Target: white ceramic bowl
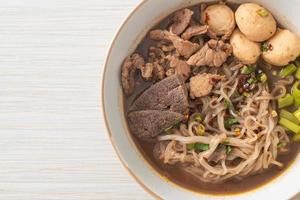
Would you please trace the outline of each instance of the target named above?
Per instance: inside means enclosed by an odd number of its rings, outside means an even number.
[[[201,0],[143,0],[132,12],[123,23],[116,35],[109,49],[103,72],[102,93],[102,105],[104,117],[111,141],[120,159],[129,172],[148,192],[152,193],[155,197],[165,199],[232,199],[268,199],[277,200],[288,199],[293,197],[300,192],[300,158],[298,156],[295,162],[281,175],[271,182],[252,191],[236,195],[218,196],[196,193],[180,187],[160,176],[143,158],[141,154],[135,146],[127,127],[124,117],[123,108],[122,91],[120,81],[120,67],[122,62],[125,57],[133,52],[137,45],[153,25],[174,11],[181,8],[202,2]],[[289,29],[300,34],[300,0],[295,0],[284,1],[282,0],[270,0],[266,1],[262,0],[247,1],[241,0],[233,0],[229,2],[245,3],[250,1],[259,3],[269,9],[279,22]]]

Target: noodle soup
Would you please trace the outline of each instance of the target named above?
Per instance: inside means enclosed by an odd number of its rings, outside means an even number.
[[[277,29],[278,25],[272,15],[267,9],[255,4],[244,4],[240,5],[217,3],[209,5],[203,4],[176,11],[162,21],[149,32],[138,46],[134,54],[127,57],[122,64],[121,78],[125,99],[125,113],[128,125],[136,144],[147,160],[163,175],[178,184],[199,192],[219,194],[243,192],[252,189],[273,179],[286,169],[299,152],[300,116],[299,111],[297,78],[300,78],[300,62],[296,61],[299,54],[300,38],[286,29]],[[290,52],[283,49],[284,53],[278,54],[278,45],[284,39],[293,43],[289,44]],[[248,23],[254,11],[257,24],[250,31]],[[256,30],[260,24],[265,27],[258,35]],[[274,59],[274,54],[279,56]]]

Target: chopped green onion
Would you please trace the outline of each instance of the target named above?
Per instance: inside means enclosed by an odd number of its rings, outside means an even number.
[[[229,154],[232,150],[231,146],[227,145],[226,148],[226,153]]]
[[[265,41],[263,44],[262,42],[261,49],[262,52],[267,52],[269,49],[268,45]]]
[[[295,77],[298,79],[300,79],[300,68],[299,66],[296,72]]]
[[[230,104],[230,102],[229,101],[225,99],[224,101],[224,105],[226,109],[229,108]]]
[[[195,143],[194,148],[196,149],[194,150],[201,151],[207,151],[209,148],[209,144],[199,143]]]
[[[288,76],[293,74],[297,69],[297,68],[294,64],[290,64],[288,65],[281,70],[279,74],[280,77],[284,78]]]
[[[258,80],[254,77],[249,78],[247,81],[250,85],[251,84],[258,82],[256,81]]]
[[[276,111],[274,110],[271,111],[271,116],[273,117],[277,117],[278,115]]]
[[[272,73],[273,76],[277,76],[277,71],[273,70]]]
[[[260,82],[265,83],[266,82],[268,78],[266,74],[265,73],[261,73],[258,78]]]
[[[194,149],[195,144],[193,143],[189,143],[191,144],[187,144],[186,146],[188,150],[190,150]]]
[[[196,113],[193,117],[194,120],[200,122],[203,120],[203,119],[200,113]]]
[[[285,96],[278,99],[278,107],[281,108],[292,105],[293,103],[294,98],[290,94],[286,94]]]
[[[251,66],[248,66],[247,65],[243,66],[240,70],[241,74],[246,74],[246,75],[250,74],[255,71],[255,67]]]
[[[293,137],[293,141],[298,142],[300,142],[300,134],[295,134]]]
[[[180,120],[176,120],[178,121],[174,121],[176,122],[172,125],[168,127],[163,131],[170,134],[171,134],[171,130],[174,128],[178,128],[180,123]]]
[[[278,148],[281,148],[286,146],[286,143],[284,142],[279,142],[277,145]]]
[[[234,113],[233,116],[235,114],[235,110],[234,106],[231,101],[229,101],[225,99],[224,101],[224,105],[226,109],[228,109],[230,113]]]
[[[222,144],[227,145],[229,145],[230,144],[228,140],[226,140],[222,142]]]
[[[300,108],[298,108],[293,114],[293,115],[300,123]]]
[[[235,90],[232,95],[232,97],[235,97],[233,98],[238,97],[240,96],[240,93],[236,90]]]
[[[300,126],[294,123],[289,120],[284,118],[280,118],[279,123],[281,125],[291,131],[297,134],[298,133],[300,133]]]
[[[209,148],[209,144],[199,143],[189,143],[191,144],[187,144],[186,147],[188,150],[196,149],[194,150],[198,151],[207,151]]]
[[[225,119],[224,124],[224,125],[226,129],[230,129],[232,126],[233,125],[238,123],[238,120],[236,118],[232,117]]]
[[[299,124],[300,123],[300,119],[297,118],[295,114],[291,113],[288,111],[284,109],[280,110],[280,117],[283,118],[287,119],[296,124]],[[300,114],[300,112],[298,113]],[[300,117],[300,115],[298,116]]]
[[[259,16],[263,17],[267,17],[269,14],[267,10],[263,8],[260,9],[256,11]]]
[[[294,98],[294,105],[296,106],[300,106],[300,91],[299,89],[300,81],[296,81],[298,82],[295,82],[292,88],[292,95]]]
[[[197,132],[196,130],[197,135],[203,136],[205,132],[205,128],[204,125],[200,124],[199,125],[197,128]]]
[[[171,126],[167,128],[163,131],[169,134],[171,134],[171,132],[173,128],[173,126]]]
[[[243,94],[242,95],[246,97],[249,97],[250,95],[250,93],[248,92],[243,92]]]

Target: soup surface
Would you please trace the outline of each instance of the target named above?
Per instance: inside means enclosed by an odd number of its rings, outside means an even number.
[[[267,9],[255,4],[232,4],[214,3],[197,5],[177,11],[171,14],[154,27],[139,44],[134,54],[124,59],[121,78],[125,97],[124,99],[125,115],[135,143],[146,159],[160,174],[179,185],[198,192],[213,194],[228,194],[244,192],[255,188],[271,180],[287,169],[299,152],[300,117],[297,113],[297,95],[292,89],[297,83],[297,71],[300,64],[293,56],[272,59],[274,51],[277,51],[277,39],[285,32],[276,29],[278,25]],[[258,23],[264,23],[266,31],[262,30],[260,34],[245,29],[245,24],[254,9]],[[300,50],[295,47],[295,54],[299,55]],[[294,98],[292,103],[288,101],[289,97]],[[296,44],[300,41],[296,35]]]

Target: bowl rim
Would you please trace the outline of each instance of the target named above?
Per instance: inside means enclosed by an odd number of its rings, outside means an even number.
[[[118,158],[122,165],[131,177],[149,194],[156,199],[164,199],[159,194],[152,190],[147,186],[143,182],[139,177],[135,175],[133,171],[128,167],[125,160],[124,160],[119,152],[118,148],[114,141],[112,137],[112,131],[111,131],[107,117],[104,101],[104,85],[108,62],[110,58],[113,47],[115,44],[116,40],[125,26],[126,26],[126,23],[130,20],[137,10],[139,10],[143,5],[149,1],[150,0],[142,0],[134,6],[129,12],[124,19],[120,24],[116,30],[112,40],[111,41],[106,52],[104,61],[102,69],[100,72],[100,96],[101,94],[100,103],[100,110],[102,107],[102,112],[101,112],[105,127],[107,131],[106,133],[113,148]],[[248,191],[242,193],[248,193],[268,184],[270,182],[267,182],[257,188],[254,188]],[[299,192],[290,197],[290,200],[296,199],[299,194],[300,196],[300,190]],[[291,167],[289,166],[287,170]],[[236,194],[232,195],[235,196]]]

